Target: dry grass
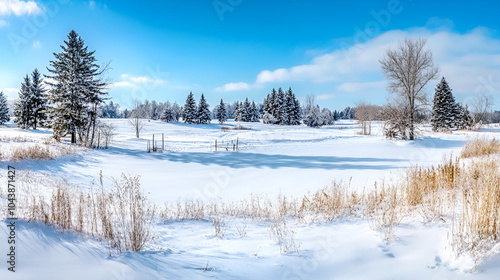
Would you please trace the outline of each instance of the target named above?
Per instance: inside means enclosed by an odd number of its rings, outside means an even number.
[[[462,150],[460,157],[463,158],[468,158],[488,155],[495,154],[500,154],[500,141],[494,138],[490,139],[486,137],[478,137],[478,138],[468,141]]]
[[[99,188],[88,190],[84,190],[63,180],[37,176],[28,172],[17,176],[17,186],[19,201],[19,217],[34,222],[39,222],[58,227],[64,231],[69,230],[88,234],[106,241],[110,247],[116,248],[118,252],[127,251],[141,251],[145,245],[153,239],[152,223],[155,216],[155,208],[147,199],[141,190],[138,176],[133,177],[123,175],[119,181],[115,180],[110,188],[105,188],[101,178]]]
[[[8,161],[16,161],[28,159],[43,160],[48,160],[63,156],[73,156],[77,154],[77,147],[58,143],[51,144],[37,143],[24,143],[22,144],[16,144],[10,145],[4,144],[0,144],[2,148],[0,154],[0,159]]]
[[[233,130],[251,130],[251,129],[250,127],[246,127],[240,124],[236,125],[234,128],[233,126]]]

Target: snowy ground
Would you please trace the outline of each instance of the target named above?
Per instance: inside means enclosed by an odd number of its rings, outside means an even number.
[[[107,181],[119,177],[122,172],[133,175],[140,174],[143,187],[155,203],[173,202],[185,198],[234,200],[247,197],[251,194],[260,194],[273,198],[281,193],[298,197],[328,185],[334,180],[350,181],[353,189],[371,188],[374,181],[392,177],[400,173],[403,168],[415,165],[428,166],[439,163],[444,156],[457,155],[467,139],[473,137],[478,132],[456,132],[452,134],[431,133],[424,126],[419,141],[388,141],[381,135],[380,124],[374,124],[373,136],[359,136],[357,124],[347,121],[318,129],[299,127],[264,125],[257,123],[243,123],[252,130],[221,131],[219,124],[202,125],[170,124],[150,121],[138,140],[126,120],[107,120],[117,127],[115,140],[108,150],[88,150],[77,156],[48,161],[1,162],[1,168],[6,171],[8,163],[14,165],[18,171],[29,170],[46,175],[66,178],[87,188],[96,180],[101,169]],[[471,266],[466,261],[451,258],[447,245],[448,227],[441,222],[426,224],[416,221],[406,221],[396,229],[397,238],[388,243],[384,241],[381,233],[373,230],[368,221],[352,220],[293,225],[297,232],[296,240],[301,246],[298,254],[280,254],[278,247],[269,237],[268,223],[239,219],[226,220],[227,232],[223,238],[214,237],[212,223],[207,221],[187,221],[156,225],[157,239],[145,252],[109,256],[109,251],[103,244],[83,236],[65,233],[43,226],[22,222],[18,229],[19,247],[19,271],[14,274],[6,270],[6,265],[0,269],[0,279],[67,279],[68,275],[60,271],[68,271],[73,279],[199,279],[207,278],[226,279],[334,279],[497,279],[500,274],[500,259],[499,255],[484,262],[474,274],[462,272]],[[50,132],[42,130],[30,131],[1,127],[0,136],[19,136],[35,139],[50,136]],[[153,133],[165,133],[165,151],[161,153],[146,153],[146,143]],[[227,142],[238,138],[240,152],[210,152],[215,140]],[[0,252],[7,252],[6,229],[4,225],[0,231]],[[500,137],[499,126],[492,126],[479,134]],[[242,238],[238,234],[236,227],[246,226],[247,236]],[[235,127],[235,123],[229,122],[226,126]]]

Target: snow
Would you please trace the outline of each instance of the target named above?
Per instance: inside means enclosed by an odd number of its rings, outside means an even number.
[[[30,170],[42,174],[64,178],[83,187],[90,187],[101,169],[107,182],[123,173],[141,176],[141,183],[151,200],[159,205],[187,198],[230,201],[247,198],[253,193],[273,198],[281,194],[298,197],[328,185],[334,180],[349,182],[354,189],[372,188],[374,182],[395,177],[405,168],[413,165],[428,166],[440,163],[443,157],[458,154],[467,140],[478,134],[500,137],[498,125],[489,127],[483,132],[431,133],[429,127],[423,127],[420,139],[412,142],[386,140],[381,134],[381,124],[375,123],[372,136],[360,136],[356,122],[341,121],[332,126],[321,127],[263,125],[259,123],[241,123],[252,130],[240,130],[220,131],[220,124],[196,125],[150,121],[138,140],[132,127],[123,119],[105,120],[116,126],[116,137],[108,150],[87,150],[79,154],[46,161],[0,162],[1,168],[5,171],[7,164],[14,165],[19,172]],[[269,222],[238,218],[225,220],[226,233],[223,238],[215,237],[212,221],[178,221],[155,225],[156,239],[144,252],[113,253],[101,242],[79,234],[64,232],[42,225],[18,221],[19,254],[19,267],[15,275],[7,270],[5,264],[0,267],[0,279],[69,279],[108,279],[358,279],[497,279],[500,274],[500,258],[498,254],[484,261],[476,272],[470,274],[471,260],[466,258],[458,259],[452,256],[448,246],[449,226],[440,221],[424,224],[416,220],[406,220],[396,228],[396,238],[388,242],[383,239],[383,234],[374,229],[370,221],[351,218],[338,221],[305,224],[290,220],[290,226],[297,232],[295,239],[300,246],[299,253],[280,254],[278,244],[269,237]],[[10,127],[0,127],[0,137],[20,136],[35,140],[50,136],[50,132],[42,129],[33,132]],[[146,153],[146,143],[153,133],[157,135],[164,133],[166,146],[164,153]],[[214,141],[232,141],[238,138],[240,152],[210,152]],[[0,232],[0,253],[7,252],[6,227],[2,226]],[[246,226],[247,236],[240,238],[236,227]],[[0,142],[0,148],[17,143]],[[235,127],[237,123],[229,121],[225,126]]]

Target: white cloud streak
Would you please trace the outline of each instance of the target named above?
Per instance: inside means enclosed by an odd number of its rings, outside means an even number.
[[[13,14],[17,16],[36,14],[42,12],[42,8],[34,1],[11,0],[2,0],[0,3],[0,15],[9,15]]]

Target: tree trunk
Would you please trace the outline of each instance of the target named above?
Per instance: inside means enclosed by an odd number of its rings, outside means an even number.
[[[409,140],[415,140],[414,133],[414,123],[415,105],[413,97],[410,101],[410,114],[409,135]]]

